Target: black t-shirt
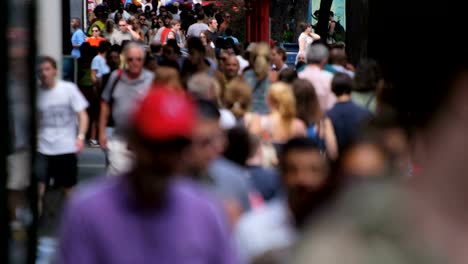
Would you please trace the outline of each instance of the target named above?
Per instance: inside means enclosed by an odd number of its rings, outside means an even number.
[[[337,140],[339,153],[346,147],[346,146],[352,142],[359,130],[362,123],[371,117],[371,113],[366,109],[357,105],[351,101],[345,102],[338,102],[328,111],[327,115],[331,120],[333,124],[334,129]]]
[[[212,32],[208,30],[206,32],[207,39],[212,41],[215,45],[216,43],[216,41],[218,37],[218,33],[216,32]]]

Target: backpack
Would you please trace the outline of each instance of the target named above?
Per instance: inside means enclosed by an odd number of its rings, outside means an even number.
[[[346,32],[342,24],[338,21],[336,21],[335,24],[334,33],[332,37],[336,42],[345,42],[346,34]]]

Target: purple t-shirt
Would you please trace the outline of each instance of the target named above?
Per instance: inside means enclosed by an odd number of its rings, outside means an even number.
[[[203,192],[199,186],[187,179],[180,178],[173,181],[168,189],[167,196],[168,205],[162,209],[142,211],[138,206],[128,187],[127,177],[123,176],[105,180],[84,190],[71,199],[64,212],[58,258],[58,263],[76,264],[111,263],[116,264],[123,263],[128,264],[149,263],[208,264],[239,263],[237,255],[234,251],[232,238],[225,218],[219,206],[214,203],[210,196]]]

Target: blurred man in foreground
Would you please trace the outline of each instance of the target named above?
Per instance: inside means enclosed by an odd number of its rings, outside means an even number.
[[[83,190],[67,205],[63,221],[58,263],[116,263],[238,263],[231,247],[229,233],[226,222],[220,210],[210,197],[188,178],[178,175],[185,152],[189,146],[195,124],[196,109],[192,100],[183,92],[170,91],[164,87],[153,87],[134,113],[131,120],[129,146],[135,154],[135,160],[132,170],[120,177],[106,178],[101,182]]]

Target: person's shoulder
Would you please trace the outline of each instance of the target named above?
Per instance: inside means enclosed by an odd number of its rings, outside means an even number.
[[[332,78],[333,80],[334,74],[326,70],[322,70],[321,72],[325,79],[326,78],[331,80]]]
[[[216,202],[217,200],[215,196],[204,188],[199,184],[187,177],[181,177],[173,181],[171,188],[173,192],[177,195],[179,201],[183,201],[186,205],[190,205],[190,210],[196,210],[198,215],[215,215],[220,216],[221,212],[221,205]]]
[[[255,210],[245,213],[240,219],[237,225],[237,232],[249,232],[252,230],[256,230],[262,227],[268,228],[269,225],[267,223],[274,221],[281,221],[287,213],[286,205],[284,201],[280,199],[276,199]]]
[[[247,170],[233,162],[227,159],[223,158],[220,158],[213,161],[210,166],[209,171],[211,171],[213,176],[218,177],[229,179],[233,181],[237,178],[241,178],[241,176],[245,173],[247,173]],[[237,177],[233,177],[231,176],[236,175]]]
[[[341,111],[341,107],[337,104],[334,105],[334,106],[327,111],[326,112],[326,116],[332,120],[332,123],[334,119],[335,121],[338,115],[339,117],[339,114],[337,114]]]
[[[69,81],[63,80],[58,80],[56,86],[57,88],[61,89],[65,89],[69,90],[72,89],[78,89],[78,86],[74,83]]]
[[[103,209],[107,206],[107,202],[111,200],[115,192],[118,187],[120,181],[119,177],[115,177],[111,178],[107,177],[103,177],[92,182],[76,188],[73,195],[69,200],[67,206],[72,213],[81,214],[87,211],[87,215],[92,215],[96,212],[96,215]]]
[[[152,71],[145,69],[144,68],[143,73],[146,79],[147,78],[153,78],[155,77],[155,73]]]

